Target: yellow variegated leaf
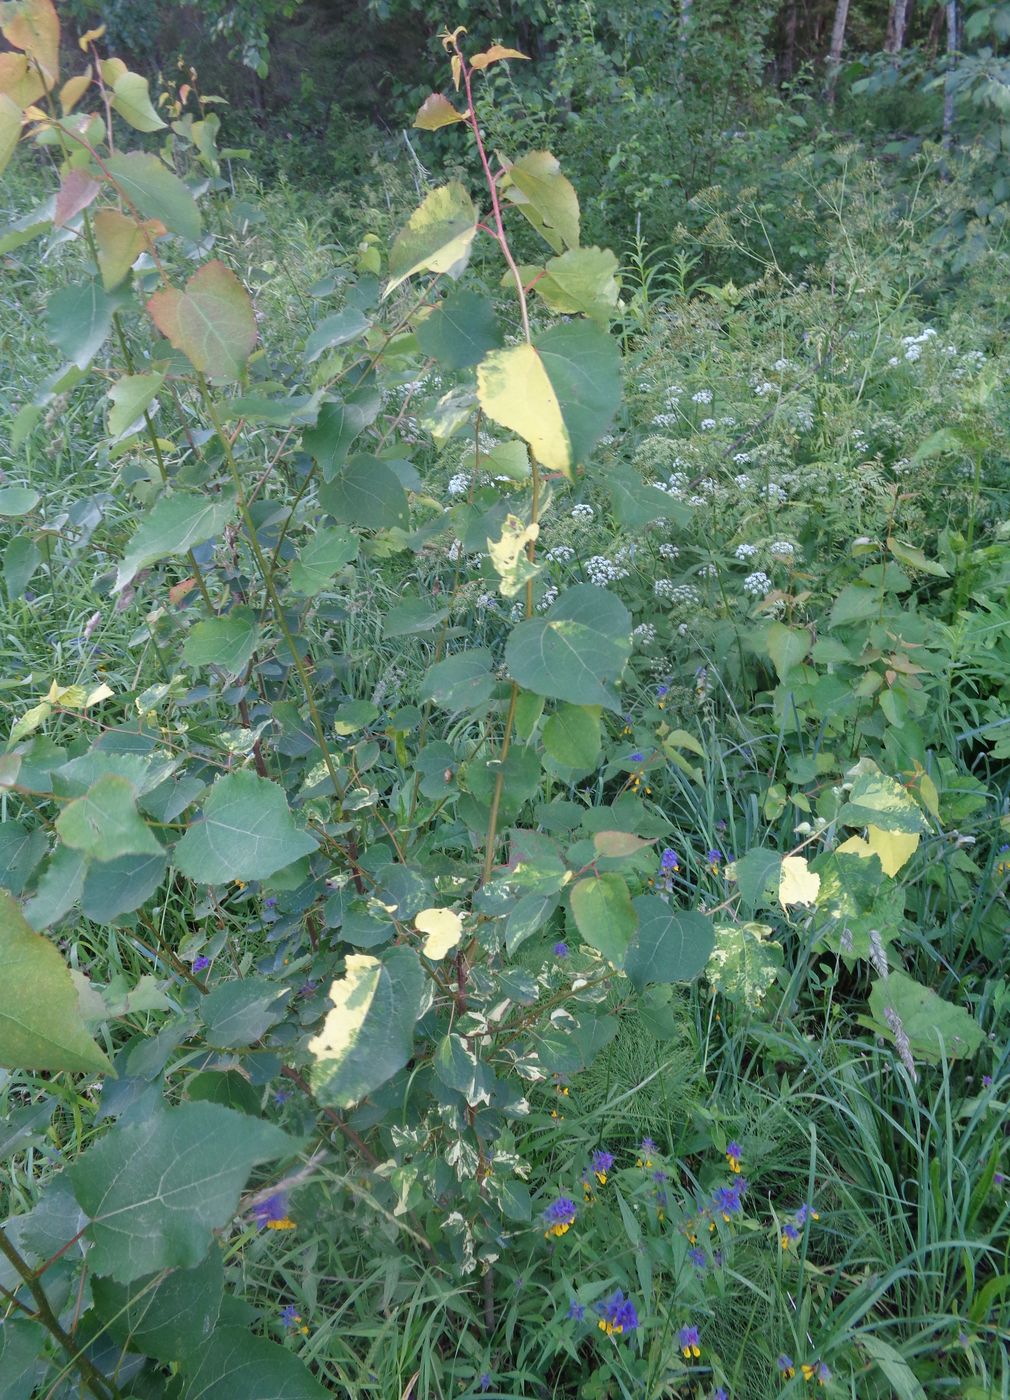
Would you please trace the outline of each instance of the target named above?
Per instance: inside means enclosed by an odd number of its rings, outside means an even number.
[[[462,920],[456,912],[448,909],[430,908],[419,912],[415,917],[414,922],[418,931],[426,935],[422,950],[425,956],[434,961],[438,961],[457,946],[462,936]]]
[[[8,95],[0,93],[0,174],[5,169],[20,139],[22,126],[22,110]]]
[[[810,871],[805,858],[796,856],[784,856],[781,862],[778,897],[783,909],[792,904],[815,904],[820,887],[820,877],[817,873]]]
[[[85,33],[81,35],[78,41],[80,49],[84,52],[87,52],[92,43],[103,36],[106,31],[106,25],[102,24],[96,28],[89,29]]]
[[[915,852],[920,842],[920,834],[889,831],[870,825],[867,828],[867,842],[871,852],[879,857],[883,871],[887,876],[892,877],[903,867]]]

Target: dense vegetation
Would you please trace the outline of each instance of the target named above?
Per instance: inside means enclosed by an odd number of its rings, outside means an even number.
[[[438,34],[422,4],[83,5],[0,3],[0,124],[3,414],[0,430],[5,742],[0,774],[0,1400],[85,1395],[107,1400],[393,1397],[966,1397],[1010,1396],[1007,1168],[1010,584],[1005,108],[1010,5],[684,3],[674,11],[524,3],[466,15],[471,29]]]

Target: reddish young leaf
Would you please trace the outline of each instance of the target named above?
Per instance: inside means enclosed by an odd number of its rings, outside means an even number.
[[[53,221],[55,227],[61,227],[90,204],[101,190],[101,183],[91,178],[83,169],[74,168],[67,173],[56,196]]]

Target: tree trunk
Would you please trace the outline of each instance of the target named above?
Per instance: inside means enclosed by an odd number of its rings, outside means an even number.
[[[834,104],[837,79],[840,67],[849,7],[849,0],[837,0],[828,59],[828,74],[826,96],[829,104]]]
[[[943,129],[943,145],[949,147],[952,141],[954,110],[954,82],[958,45],[958,21],[957,0],[947,0],[946,7],[947,51],[948,68],[944,88]]]
[[[896,55],[900,53],[903,47],[907,16],[908,0],[891,0],[889,11],[886,35],[884,45],[884,51],[889,54]]]
[[[795,70],[795,59],[798,17],[796,0],[792,0],[788,7],[786,12],[784,32],[784,48],[781,75],[784,81],[791,79]]]

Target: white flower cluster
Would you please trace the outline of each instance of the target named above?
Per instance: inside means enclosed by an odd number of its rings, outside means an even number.
[[[962,379],[967,375],[978,371],[987,362],[984,352],[977,350],[972,350],[964,353],[961,362],[954,371],[954,379]]]
[[[459,561],[462,555],[462,545],[460,539],[454,539],[451,544],[447,553],[447,557],[449,561],[455,563]]]
[[[758,552],[757,546],[751,543],[744,542],[738,545],[734,552],[736,558],[741,561],[745,561],[756,556]]]
[[[680,472],[675,472],[669,476],[666,483],[660,482],[655,483],[656,487],[672,496],[679,498],[683,496],[684,490],[687,484],[687,476]]]
[[[718,490],[718,484],[714,478],[706,477],[699,481],[698,486],[701,493],[705,495],[710,496],[717,494]]]
[[[655,415],[651,420],[652,425],[668,428],[676,426],[678,419],[678,414],[669,412],[662,412]]]
[[[652,644],[656,638],[656,629],[654,625],[650,623],[641,623],[634,628],[632,634],[633,638],[642,646],[647,646]]]
[[[714,429],[717,425],[716,419],[706,418],[701,420],[699,426],[702,431],[708,431]]]
[[[679,548],[674,544],[667,542],[659,544],[658,552],[661,558],[668,560],[676,559],[679,555]]]
[[[576,521],[588,523],[592,521],[595,513],[591,505],[587,503],[579,503],[571,510],[571,518]]]
[[[698,590],[695,586],[688,584],[677,584],[669,579],[661,578],[655,580],[653,586],[655,595],[660,598],[664,598],[674,604],[687,605],[697,605],[700,601],[700,595]]]
[[[734,482],[739,490],[744,491],[748,489],[751,484],[751,477],[745,473],[739,473],[734,478]]]
[[[720,425],[730,427],[735,426],[737,421],[735,417],[731,415],[724,415],[719,420]]]
[[[795,547],[789,540],[779,540],[773,542],[769,547],[769,552],[773,557],[781,559],[791,559],[795,554]]]
[[[765,572],[758,570],[748,575],[743,582],[743,591],[754,598],[763,597],[771,590],[771,580]]]
[[[561,544],[551,548],[546,552],[545,557],[548,562],[557,563],[567,563],[575,557],[575,552],[569,545]]]
[[[680,397],[684,392],[682,386],[673,384],[669,386],[664,393],[664,400],[667,406],[671,408],[675,406]]]
[[[454,475],[449,479],[448,486],[448,493],[452,496],[459,495],[465,493],[469,488],[471,478],[469,474],[461,472]]]
[[[700,404],[711,404],[713,397],[713,391],[707,388],[703,388],[695,392],[691,397],[693,402]]]
[[[585,562],[585,569],[591,582],[598,586],[603,586],[627,577],[629,572],[605,556],[593,556]]]
[[[486,593],[481,593],[476,600],[475,606],[478,611],[484,611],[495,608],[496,600],[494,595]]]
[[[733,455],[733,463],[740,465],[745,465],[751,463],[751,455],[746,452],[742,451]]]
[[[549,585],[545,590],[537,605],[537,610],[542,612],[547,610],[557,599],[559,592],[558,588],[553,585]],[[522,612],[522,608],[520,608],[520,613]]]
[[[698,568],[697,572],[698,578],[716,578],[718,573],[715,563],[706,563]]]
[[[768,500],[773,503],[782,504],[786,503],[788,499],[786,491],[778,484],[772,482],[767,485],[765,492]]]
[[[752,386],[755,394],[759,397],[764,397],[776,391],[775,383],[765,380],[763,381],[756,381]]]
[[[773,365],[773,369],[777,372],[781,373],[789,370],[793,368],[792,362],[786,358],[778,358]]]
[[[797,427],[802,431],[808,432],[812,430],[814,426],[814,416],[812,408],[808,405],[799,405],[793,409],[793,420]]]
[[[937,333],[932,327],[927,327],[917,336],[906,336],[901,338],[901,344],[905,347],[904,354],[905,360],[911,362],[917,361],[921,356],[923,347],[936,337]]]

